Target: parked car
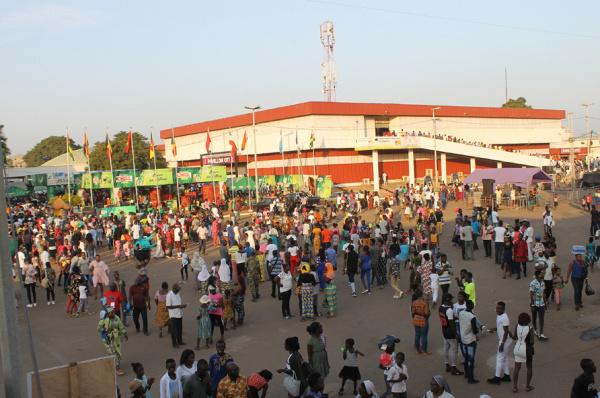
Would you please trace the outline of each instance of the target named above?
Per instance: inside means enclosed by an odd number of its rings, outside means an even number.
[[[270,211],[270,207],[271,203],[273,203],[276,198],[274,197],[263,197],[259,202],[255,204],[254,209],[255,207],[255,211],[260,211],[262,212],[265,208]]]
[[[297,206],[301,205],[304,197],[307,197],[306,204],[306,209],[313,209],[322,206],[321,198],[308,195],[303,192],[294,192],[286,195],[287,199],[293,201]]]
[[[582,178],[581,181],[580,187],[585,188],[587,188],[600,187],[600,173],[595,173],[592,172],[588,173],[584,173]]]

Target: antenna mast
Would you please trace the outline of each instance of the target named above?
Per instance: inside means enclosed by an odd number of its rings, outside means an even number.
[[[320,37],[324,52],[324,60],[321,64],[323,69],[322,72],[323,85],[322,92],[324,95],[324,100],[327,102],[336,102],[337,71],[335,70],[334,59],[334,54],[333,50],[335,42],[333,22],[327,21],[320,25]]]

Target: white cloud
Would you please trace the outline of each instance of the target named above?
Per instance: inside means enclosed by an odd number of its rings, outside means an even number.
[[[0,29],[14,32],[43,29],[46,30],[60,30],[78,28],[97,24],[103,19],[103,15],[99,11],[91,9],[75,8],[65,6],[51,3],[47,3],[28,6],[22,10],[10,12],[0,16]]]

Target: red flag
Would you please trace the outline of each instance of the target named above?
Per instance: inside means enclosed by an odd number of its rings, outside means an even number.
[[[171,146],[171,148],[173,156],[177,156],[177,151],[176,144],[174,136],[174,131],[172,128]]]
[[[89,146],[87,138],[87,132],[85,132],[84,135],[84,153],[87,159],[89,156]]]
[[[107,132],[106,139],[106,143],[107,155],[109,159],[112,159],[112,149],[109,138],[108,134]]]
[[[233,140],[229,140],[229,144],[232,146],[231,150],[231,154],[232,158],[236,158],[235,157],[237,150],[236,144]]]
[[[129,154],[131,150],[132,138],[132,133],[131,129],[128,135],[127,142],[127,143],[125,151],[126,154]]]
[[[247,138],[246,131],[244,133],[242,144],[242,148],[241,146],[242,151],[245,150],[247,142]]]
[[[209,130],[207,130],[207,135],[206,148],[207,152],[210,152],[210,147],[211,143],[210,134]]]

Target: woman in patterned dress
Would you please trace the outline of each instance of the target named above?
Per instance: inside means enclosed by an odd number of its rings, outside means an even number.
[[[166,307],[166,298],[169,291],[167,282],[162,282],[161,289],[156,292],[154,297],[156,306],[156,310],[153,322],[154,325],[159,327],[159,338],[162,338],[162,327],[167,326],[170,333],[170,319],[168,310]]]
[[[382,239],[379,239],[377,244],[379,248],[380,255],[377,263],[376,273],[377,279],[380,283],[377,288],[383,288],[383,286],[387,284],[388,280],[387,279],[387,246],[384,245]],[[371,260],[374,261],[375,259]]]
[[[324,280],[326,284],[325,293],[329,310],[327,318],[331,318],[334,317],[337,306],[337,288],[334,283],[335,275],[333,268],[331,263],[326,263],[326,271],[324,276]]]
[[[314,320],[313,294],[313,286],[317,284],[317,283],[314,277],[310,272],[310,265],[307,263],[301,263],[301,273],[298,277],[298,284],[300,292],[300,304],[301,320],[304,322],[306,318]]]
[[[421,285],[423,293],[424,300],[428,300],[432,290],[431,287],[431,281],[430,276],[432,272],[433,263],[431,261],[429,253],[425,253],[423,256],[423,261],[419,266],[416,271],[420,275],[421,279]]]

